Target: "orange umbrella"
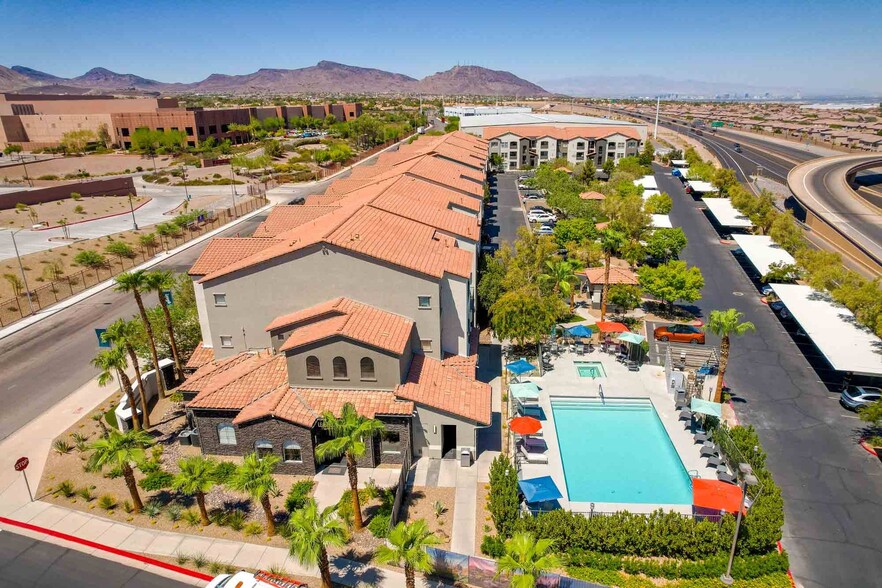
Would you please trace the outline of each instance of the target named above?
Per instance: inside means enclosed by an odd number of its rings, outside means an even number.
[[[629,331],[628,327],[622,323],[618,322],[602,321],[595,323],[600,332],[607,333],[620,333]]]
[[[512,432],[522,435],[532,435],[538,433],[542,428],[541,422],[535,418],[526,416],[522,416],[511,419],[509,426]]]
[[[740,487],[736,485],[716,480],[708,479],[693,478],[693,503],[695,507],[718,511],[725,511],[729,513],[736,513],[741,505],[742,491]]]

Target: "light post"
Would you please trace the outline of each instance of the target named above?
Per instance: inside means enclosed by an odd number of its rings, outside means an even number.
[[[751,466],[746,463],[740,463],[739,468],[742,479],[742,497],[736,520],[736,524],[733,536],[732,544],[726,571],[720,578],[721,582],[728,586],[734,583],[731,573],[742,517],[747,494],[747,487],[756,485],[758,482],[757,478],[753,475]]]
[[[31,315],[35,314],[32,299],[25,272],[23,265],[17,246],[15,238],[15,234],[25,229],[24,228],[20,228],[14,231],[10,230],[15,253],[22,277]]]
[[[230,162],[230,168],[231,188],[232,196],[233,210],[234,218],[238,218],[236,207],[236,193],[235,180],[232,159]]]
[[[187,179],[186,172],[186,166],[182,165],[180,169],[181,173],[182,180],[183,186],[185,189],[185,193],[186,201],[189,202],[190,198],[187,187],[186,183]]]
[[[137,231],[138,230],[138,226],[136,220],[135,213],[133,205],[133,196],[130,192],[128,195],[128,199],[130,204],[130,208],[133,222],[133,230]]]
[[[25,179],[29,187],[34,187],[30,178],[29,178],[23,153],[19,151],[18,155],[23,168]]]

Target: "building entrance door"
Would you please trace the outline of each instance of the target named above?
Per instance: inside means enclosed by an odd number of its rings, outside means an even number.
[[[456,425],[442,425],[442,459],[456,459]]]

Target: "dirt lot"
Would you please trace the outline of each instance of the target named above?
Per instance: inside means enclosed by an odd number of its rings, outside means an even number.
[[[69,156],[61,158],[31,163],[26,162],[28,176],[35,180],[43,176],[57,176],[61,178],[68,174],[77,174],[81,169],[87,172],[92,176],[97,176],[114,173],[122,173],[127,169],[134,173],[139,166],[148,171],[153,169],[153,160],[146,156],[130,154],[109,154],[78,156]],[[0,178],[6,177],[10,180],[23,179],[24,175],[22,166],[12,166],[0,169]],[[159,156],[156,157],[156,168],[166,167],[171,161],[171,156]]]
[[[444,549],[449,548],[454,516],[455,488],[423,487],[416,486],[411,489],[402,505],[400,520],[411,522],[422,518],[427,522],[429,529],[441,542],[438,546]],[[435,508],[436,502],[443,506],[442,511],[439,516]]]
[[[128,196],[97,196],[95,197],[82,197],[78,200],[66,199],[32,205],[29,208],[36,216],[36,222],[45,222],[52,226],[58,225],[60,219],[65,218],[70,223],[131,211]],[[15,209],[0,210],[0,226],[7,227],[31,227],[35,222],[34,218],[26,211],[19,211]],[[133,196],[132,204],[136,208],[150,199],[144,196]]]

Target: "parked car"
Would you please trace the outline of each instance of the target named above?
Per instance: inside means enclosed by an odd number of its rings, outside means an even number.
[[[771,285],[767,284],[766,284],[761,287],[760,292],[762,296],[768,296],[774,293],[774,290]]]
[[[845,407],[852,410],[856,410],[865,407],[872,403],[882,400],[882,388],[867,386],[862,386],[850,385],[840,394],[840,403]]]
[[[537,212],[541,212],[552,213],[551,209],[547,207],[540,205],[536,205],[529,209],[528,213]]]
[[[556,222],[557,218],[553,214],[549,213],[542,212],[540,213],[532,213],[528,215],[528,220],[531,222],[548,223],[552,223]]]
[[[523,198],[526,200],[534,200],[541,199],[544,197],[540,194],[535,192],[528,192],[524,194]]]
[[[533,231],[537,235],[550,236],[554,234],[554,230],[552,226],[547,224],[543,224],[543,225]]]
[[[691,325],[676,324],[657,327],[654,331],[655,340],[679,342],[694,344],[705,344],[705,333],[699,329]]]
[[[519,181],[517,185],[518,189],[523,190],[527,190],[532,188],[532,187],[524,183]]]
[[[782,301],[779,300],[769,303],[769,307],[775,312],[779,314],[782,319],[789,319],[791,315]]]

